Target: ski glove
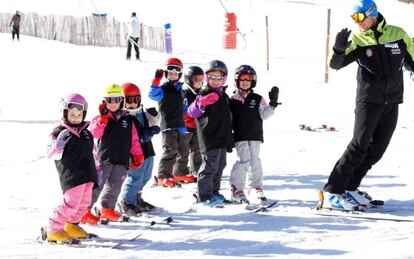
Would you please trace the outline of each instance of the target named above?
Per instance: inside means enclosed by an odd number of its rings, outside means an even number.
[[[105,101],[101,101],[103,102],[99,105],[99,111],[100,115],[107,115],[109,112],[108,107],[107,109]]]
[[[280,103],[278,103],[279,88],[276,86],[274,86],[274,88],[273,86],[269,92],[269,97],[270,101],[269,105],[270,105],[276,108]]]
[[[66,144],[69,140],[71,138],[71,134],[68,129],[65,129],[61,131],[57,137],[55,145],[57,149],[63,150]]]
[[[134,155],[136,156],[132,156],[129,168],[132,169],[134,169],[141,168],[142,164],[144,161],[144,156],[142,155]]]
[[[351,30],[344,28],[336,35],[336,38],[335,43],[333,47],[334,51],[339,54],[343,54],[348,46],[349,46],[348,39],[351,33]]]
[[[212,93],[209,94],[201,97],[199,99],[199,104],[203,107],[205,107],[209,105],[213,104],[218,101],[219,97],[217,93],[212,92]]]
[[[156,117],[157,117],[158,113],[158,112],[155,107],[151,107],[151,108],[146,109],[147,113],[149,113],[151,116]]]
[[[162,78],[163,78],[164,72],[164,70],[162,69],[157,69],[155,73],[154,78],[152,82],[152,85],[155,86],[159,86]]]

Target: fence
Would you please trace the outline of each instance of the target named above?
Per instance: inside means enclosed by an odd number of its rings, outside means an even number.
[[[86,45],[112,47],[125,47],[127,44],[127,38],[128,28],[127,23],[118,21],[114,18],[110,18],[103,16],[90,16],[84,17],[64,16],[52,15],[44,16],[33,13],[21,14],[21,21],[20,33],[26,35],[65,42],[80,45]],[[145,49],[165,52],[164,39],[164,35],[163,28],[159,27],[152,27],[141,24],[141,30],[140,47]],[[9,24],[13,15],[12,13],[0,13],[0,32],[10,32]]]

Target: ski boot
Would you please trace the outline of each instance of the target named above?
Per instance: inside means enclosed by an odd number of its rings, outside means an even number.
[[[117,211],[129,217],[136,217],[140,216],[142,212],[137,206],[130,204],[127,203],[123,201],[118,201],[117,204]]]
[[[60,231],[56,231],[50,232],[52,231],[47,231],[46,236],[46,241],[50,242],[54,242],[54,243],[58,242],[65,243],[70,243],[72,238],[70,235],[63,230],[58,230]]]
[[[176,181],[172,178],[158,178],[157,183],[158,186],[169,187],[181,187],[181,184]]]
[[[384,201],[380,200],[373,200],[371,196],[367,193],[359,190],[358,189],[354,191],[346,191],[346,193],[347,197],[353,200],[360,205],[369,207],[369,206],[373,207],[377,206],[381,206],[384,205]]]
[[[81,227],[78,224],[72,223],[67,222],[64,227],[64,231],[71,237],[73,238],[84,239],[88,237],[88,233]]]
[[[186,183],[191,183],[195,182],[195,177],[193,175],[189,174],[181,176],[179,176],[174,175],[174,177],[173,175],[175,181],[177,182]]]
[[[242,190],[237,189],[234,185],[231,186],[232,192],[231,200],[233,203],[240,204],[249,204],[249,201],[244,193],[244,191]]]
[[[91,209],[88,209],[87,211],[82,217],[80,221],[82,224],[86,224],[95,225],[99,222],[99,216],[94,216],[96,215],[92,214]]]

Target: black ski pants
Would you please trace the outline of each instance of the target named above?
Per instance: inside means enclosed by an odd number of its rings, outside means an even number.
[[[219,193],[223,171],[226,165],[226,148],[222,148],[218,149],[209,150],[202,154],[203,161],[199,170],[197,182],[198,188],[198,196],[199,202],[203,202],[209,200],[215,195]]]
[[[379,105],[375,104],[359,103],[356,108],[353,137],[347,148],[340,159],[336,163],[324,188],[325,191],[332,193],[343,193],[346,191],[353,191],[358,188],[363,178],[371,167],[381,159],[390,141],[397,124],[398,116],[398,104]]]
[[[19,30],[19,26],[14,26],[13,24],[12,33],[12,38],[14,41],[15,37],[16,36],[17,36],[17,40],[19,40],[19,34],[20,36]]]
[[[136,59],[139,60],[140,58],[140,54],[139,50],[138,43],[139,38],[137,38],[129,37],[128,39],[127,52],[126,57],[128,60],[131,56],[131,48],[133,44],[136,55]]]

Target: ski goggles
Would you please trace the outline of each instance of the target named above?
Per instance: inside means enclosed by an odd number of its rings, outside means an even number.
[[[362,22],[376,10],[376,4],[374,3],[367,11],[363,12],[358,12],[351,15],[351,18],[356,22]]]
[[[119,103],[123,101],[124,99],[124,97],[118,96],[116,97],[104,97],[104,100],[108,103]]]
[[[224,76],[217,76],[211,75],[207,75],[207,78],[211,80],[223,80],[224,78]]]
[[[65,109],[66,108],[70,110],[76,109],[77,110],[80,112],[86,110],[87,110],[87,105],[85,105],[78,103],[68,103],[65,105]]]
[[[172,72],[181,73],[182,72],[182,68],[176,65],[168,65],[166,68],[166,69],[168,72]]]
[[[141,99],[141,96],[137,95],[139,96],[127,96],[125,97],[125,101],[128,103],[140,103]]]
[[[253,81],[253,75],[249,74],[241,74],[238,78],[239,81],[246,81],[250,82]]]

